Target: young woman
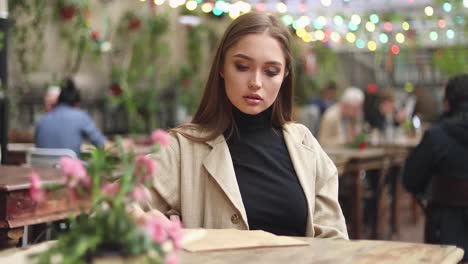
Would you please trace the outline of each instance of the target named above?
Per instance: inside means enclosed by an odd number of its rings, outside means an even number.
[[[192,122],[172,130],[170,144],[158,154],[152,156],[158,162],[158,170],[154,178],[154,195],[153,208],[166,214],[179,214],[185,227],[259,229],[280,235],[348,238],[345,222],[338,200],[338,178],[336,168],[306,127],[292,123],[293,85],[294,75],[291,64],[290,37],[288,31],[277,18],[266,14],[253,12],[244,15],[233,21],[224,34],[213,62],[201,102]]]

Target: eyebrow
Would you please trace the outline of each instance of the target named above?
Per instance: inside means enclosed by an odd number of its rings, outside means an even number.
[[[251,61],[255,60],[254,59],[244,54],[239,53],[232,56],[235,57],[236,57],[245,59]],[[275,65],[282,66],[282,63],[277,61],[267,61],[266,64],[271,64]]]

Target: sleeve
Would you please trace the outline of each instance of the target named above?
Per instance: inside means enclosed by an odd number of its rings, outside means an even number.
[[[313,218],[313,225],[315,237],[324,238],[348,239],[348,236],[345,219],[338,201],[338,173],[336,167],[332,161],[313,137],[308,130],[309,137],[313,148],[317,150],[317,157],[315,191],[315,208]]]
[[[428,130],[424,135],[422,140],[418,146],[411,152],[406,161],[403,172],[403,183],[406,189],[410,192],[416,194],[420,194],[424,193],[427,187],[432,176],[433,167],[434,161],[433,142],[433,138],[432,131]]]
[[[148,155],[156,162],[157,170],[153,178],[153,198],[150,207],[158,210],[167,215],[170,210],[172,214],[179,214],[180,210],[180,173],[181,169],[180,162],[180,145],[178,140],[174,133],[171,133],[169,146],[163,148],[157,153]]]
[[[96,126],[94,122],[88,114],[84,113],[83,121],[83,132],[86,137],[90,140],[92,144],[98,147],[102,147],[105,143],[106,139]]]

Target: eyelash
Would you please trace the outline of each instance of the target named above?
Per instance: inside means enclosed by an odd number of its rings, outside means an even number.
[[[266,70],[264,71],[267,76],[272,77],[273,77],[279,74],[279,72],[270,70]],[[247,71],[249,68],[248,66],[242,65],[237,64],[236,67],[237,70],[243,72]]]

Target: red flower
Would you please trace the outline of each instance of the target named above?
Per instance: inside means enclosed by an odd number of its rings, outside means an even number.
[[[35,172],[32,172],[30,175],[30,186],[31,184],[29,191],[31,199],[36,202],[39,203],[43,202],[45,199],[45,190],[43,189],[42,188],[40,180],[40,176]]]
[[[130,17],[129,26],[130,30],[138,30],[140,28],[141,24],[141,23],[140,19],[136,17],[132,17],[131,19]]]
[[[64,20],[68,20],[73,18],[75,14],[76,10],[75,6],[71,5],[67,5],[69,6],[64,6],[61,11],[61,15]]]
[[[365,142],[361,142],[358,146],[358,147],[359,150],[363,150],[367,148],[367,144]]]
[[[91,39],[95,41],[97,41],[99,39],[100,35],[98,31],[95,30],[91,32]]]
[[[110,91],[112,96],[119,97],[122,95],[122,90],[120,85],[119,84],[114,82],[110,87]]]
[[[86,18],[90,18],[91,15],[90,10],[86,9],[88,10],[86,10],[83,12],[83,16]]]

